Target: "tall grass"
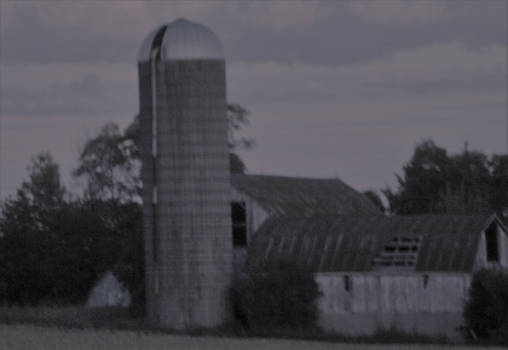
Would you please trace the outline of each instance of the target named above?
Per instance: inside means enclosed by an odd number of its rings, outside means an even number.
[[[443,350],[449,350],[452,346],[442,345],[379,345],[340,343],[262,338],[240,338],[212,337],[208,336],[196,337],[156,333],[148,333],[129,331],[114,331],[91,329],[70,329],[46,328],[30,325],[0,325],[0,349],[14,349],[33,350],[37,349],[68,350],[78,349],[83,350],[127,350],[132,349],[155,350],[171,349],[192,350],[196,349],[205,350],[217,349],[232,350],[240,349],[245,350],[257,349],[298,350],[381,350],[395,349],[424,350],[430,349]],[[480,347],[461,347],[461,349],[483,349]],[[489,348],[491,350],[502,348]]]
[[[133,318],[128,309],[116,307],[90,308],[75,306],[62,307],[0,307],[0,326],[7,330],[6,326],[15,326],[12,330],[27,325],[64,329],[68,329],[71,333],[75,329],[117,332],[127,330],[159,336],[166,335],[193,336],[197,338],[207,337],[243,339],[268,338],[282,340],[318,341],[334,343],[367,344],[412,344],[451,345],[450,341],[444,337],[429,336],[399,332],[395,330],[381,330],[372,335],[360,336],[351,336],[325,332],[316,327],[296,330],[270,327],[266,329],[251,329],[247,330],[235,323],[225,325],[216,329],[192,329],[184,331],[177,331],[153,327],[143,318]]]
[[[119,307],[110,307],[88,308],[74,306],[60,307],[21,307],[14,306],[10,307],[0,307],[0,323],[7,324],[31,324],[43,326],[53,326],[69,328],[121,328],[130,326],[134,327],[141,324],[141,320],[132,319],[129,315],[128,309]]]

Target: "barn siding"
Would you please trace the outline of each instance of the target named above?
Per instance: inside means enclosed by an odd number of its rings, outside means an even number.
[[[246,202],[247,223],[247,241],[250,242],[253,234],[262,224],[270,215],[254,200],[249,196],[244,193],[239,191],[232,187],[231,198],[232,201]]]
[[[386,329],[395,328],[402,331],[422,333],[432,335],[445,334],[449,336],[458,336],[456,328],[462,324],[462,310],[471,279],[470,274],[452,273],[436,273],[428,274],[428,283],[424,286],[425,274],[401,274],[383,275],[375,273],[359,273],[349,274],[351,281],[351,288],[349,292],[345,290],[344,280],[345,273],[319,273],[315,278],[323,294],[319,301],[319,323],[322,328],[348,334],[372,334],[378,329]]]
[[[250,242],[254,233],[269,216],[269,214],[255,201],[249,196],[244,193],[239,191],[232,187],[231,192],[231,201],[236,202],[245,202],[246,207],[247,233],[247,244],[250,244]],[[234,271],[239,273],[245,264],[247,257],[247,248],[234,247],[233,251],[234,259]]]
[[[500,251],[499,250],[500,256],[500,263],[503,267],[508,268],[508,236],[506,232],[505,233],[499,224],[497,227],[497,232]]]

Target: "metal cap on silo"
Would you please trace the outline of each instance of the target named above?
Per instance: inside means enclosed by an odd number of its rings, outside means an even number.
[[[170,23],[162,25],[154,30],[147,36],[143,42],[138,55],[138,61],[141,62],[149,61],[154,53],[155,48],[159,60],[177,60],[200,59],[215,59],[224,60],[224,55],[222,45],[219,38],[208,28],[198,23],[181,18]]]

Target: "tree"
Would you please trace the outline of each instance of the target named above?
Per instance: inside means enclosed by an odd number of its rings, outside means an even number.
[[[246,169],[246,166],[240,157],[235,153],[234,152],[230,152],[229,157],[229,169],[231,174],[241,174],[245,173]]]
[[[35,304],[43,297],[51,293],[53,285],[51,277],[57,267],[53,263],[50,256],[52,251],[61,249],[61,243],[54,232],[55,216],[61,209],[64,203],[65,190],[61,183],[58,167],[48,152],[43,152],[32,159],[28,167],[29,179],[24,181],[18,191],[15,199],[9,198],[5,201],[0,220],[0,230],[3,234],[0,240],[0,279],[0,298],[8,302],[15,302],[23,304]]]
[[[437,146],[429,139],[416,146],[412,159],[404,167],[402,176],[397,175],[398,187],[396,191],[389,189],[382,190],[389,202],[391,212],[395,214],[423,214],[430,213],[465,214],[482,213],[496,211],[501,215],[508,202],[508,156],[498,156],[494,155],[490,158],[480,151],[470,151],[466,145],[461,153],[448,155],[445,149]]]
[[[125,201],[131,201],[135,196],[140,194],[141,184],[139,177],[140,164],[139,155],[139,120],[137,116],[122,135],[117,124],[108,123],[103,127],[97,136],[87,141],[79,157],[79,166],[72,172],[75,178],[85,177],[86,182],[85,197],[95,199],[109,199]]]
[[[466,328],[474,337],[485,339],[508,345],[508,274],[502,270],[480,270],[474,274],[469,291],[464,310],[464,317]]]
[[[388,188],[383,191],[389,202],[391,211],[396,214],[412,214],[435,213],[440,211],[440,193],[444,191],[450,178],[451,161],[448,156],[445,149],[436,146],[434,142],[430,140],[426,140],[416,146],[414,153],[410,161],[403,168],[403,176],[396,175],[398,184],[398,190],[394,192]]]
[[[11,304],[32,305],[42,304],[73,304],[83,302],[93,285],[104,272],[114,266],[129,265],[129,258],[122,252],[138,242],[131,239],[133,232],[140,231],[141,222],[139,205],[133,204],[134,208],[113,200],[106,201],[91,199],[71,201],[67,199],[65,188],[61,185],[58,167],[49,153],[45,152],[33,158],[28,168],[29,174],[28,180],[23,182],[15,198],[8,198],[2,208],[0,219],[0,292],[0,302]],[[139,278],[139,274],[135,274],[131,278]]]
[[[139,196],[141,192],[139,147],[140,143],[140,128],[139,115],[130,124],[122,133],[117,125],[109,123],[102,128],[98,135],[87,141],[80,154],[78,167],[73,172],[74,177],[85,180],[85,200],[82,205],[101,207],[100,211],[88,211],[86,215],[96,215],[93,221],[96,229],[89,227],[92,232],[103,232],[103,237],[111,237],[121,243],[113,248],[107,240],[94,247],[101,258],[104,253],[103,249],[113,249],[111,256],[117,258],[107,266],[101,263],[99,258],[97,269],[112,268],[114,273],[129,291],[133,297],[133,305],[136,310],[142,309],[144,301],[144,289],[142,215],[142,209],[139,203]],[[227,110],[227,115],[229,123],[230,169],[231,173],[243,173],[246,168],[244,163],[234,150],[239,149],[247,149],[253,146],[253,141],[236,135],[248,122],[248,111],[239,105],[229,104]]]
[[[227,114],[229,129],[228,136],[229,146],[230,150],[246,149],[250,149],[255,145],[255,141],[251,138],[243,137],[239,137],[238,133],[244,129],[244,127],[249,125],[249,118],[248,120],[249,111],[237,104],[228,104],[227,109]]]
[[[242,322],[243,326],[254,330],[285,329],[291,328],[296,329],[307,329],[314,326],[317,318],[317,299],[320,293],[312,271],[302,266],[283,261],[274,261],[248,267],[244,274],[235,280],[231,290],[232,304],[234,305],[236,317]]]
[[[500,214],[504,214],[508,217],[508,154],[504,155],[496,155],[492,156],[489,162],[489,166],[491,170],[491,181],[490,183],[492,191],[491,201],[491,205],[494,210]]]
[[[115,199],[124,202],[139,200],[141,190],[140,169],[141,165],[139,152],[140,134],[140,125],[139,116],[136,116],[129,126],[122,133],[117,125],[113,123],[107,123],[101,130],[98,135],[88,140],[80,153],[78,166],[73,172],[74,178],[86,180],[85,193],[87,198],[106,199]],[[235,173],[244,173],[247,167],[235,151],[249,149],[254,146],[254,142],[251,138],[239,137],[238,133],[242,131],[245,126],[249,124],[248,117],[249,112],[238,104],[227,104],[227,115],[229,126],[228,140],[230,151],[230,172]]]

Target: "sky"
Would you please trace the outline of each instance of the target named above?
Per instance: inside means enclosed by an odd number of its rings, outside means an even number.
[[[470,149],[499,154],[507,151],[507,0],[369,1],[170,1],[18,1],[0,0],[0,199],[13,195],[27,174],[26,169],[31,157],[44,150],[49,150],[59,165],[66,184],[71,190],[77,186],[69,174],[76,166],[80,148],[108,122],[115,122],[123,128],[129,124],[138,111],[137,53],[144,37],[155,27],[182,17],[202,23],[213,30],[222,41],[226,56],[228,101],[239,104],[250,111],[250,124],[244,134],[255,139],[256,147],[242,154],[250,173],[329,178],[337,177],[359,190],[396,187],[396,175],[410,158],[416,144],[429,138],[452,153],[461,151],[467,141]]]

